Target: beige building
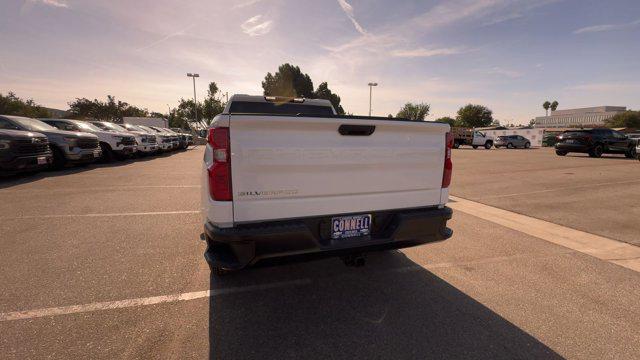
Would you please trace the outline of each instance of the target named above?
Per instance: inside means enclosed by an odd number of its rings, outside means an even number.
[[[536,117],[535,122],[535,128],[579,127],[584,126],[584,127],[603,126],[605,121],[606,120],[611,118],[617,114],[626,111],[626,107],[616,106],[598,106],[600,107],[595,107],[572,109],[551,111],[551,115],[547,116]]]

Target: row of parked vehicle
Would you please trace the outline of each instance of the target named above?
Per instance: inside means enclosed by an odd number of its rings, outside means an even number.
[[[103,121],[86,121],[66,119],[38,119],[0,114],[0,174],[4,175],[27,171],[35,171],[51,167],[59,169],[74,164],[83,164],[99,161],[107,162],[126,159],[138,155],[147,155],[186,148],[193,144],[193,136],[178,129],[172,129],[149,126],[126,124],[119,124]]]
[[[640,136],[635,136],[638,134],[625,134],[615,130],[604,128],[594,128],[592,129],[578,129],[565,131],[556,137],[555,149],[558,156],[564,156],[570,153],[586,153],[591,157],[599,158],[604,154],[623,154],[628,158],[636,158],[640,161],[640,141]]]

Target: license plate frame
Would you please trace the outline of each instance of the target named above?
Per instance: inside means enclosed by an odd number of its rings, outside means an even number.
[[[45,165],[49,162],[47,162],[47,157],[43,156],[39,157],[38,156],[36,161],[37,165]]]
[[[371,232],[372,214],[360,214],[358,215],[352,215],[332,217],[331,220],[331,239],[336,240],[370,235]]]
[[[95,158],[99,158],[101,155],[101,151],[96,149],[96,150],[93,151],[93,157]]]

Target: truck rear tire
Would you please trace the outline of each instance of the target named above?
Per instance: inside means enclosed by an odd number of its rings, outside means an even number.
[[[486,143],[485,141],[484,148],[488,150],[491,149],[491,148],[493,144],[491,141],[487,141]]]

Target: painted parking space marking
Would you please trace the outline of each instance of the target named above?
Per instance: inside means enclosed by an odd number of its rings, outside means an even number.
[[[248,286],[224,288],[183,293],[158,296],[111,301],[56,307],[44,308],[31,310],[0,313],[0,322],[12,321],[80,313],[153,305],[164,303],[171,303],[198,299],[230,294],[265,290],[269,289],[291,287],[310,284],[312,282],[309,278],[295,280]]]
[[[451,208],[494,223],[538,238],[597,258],[635,271],[640,272],[640,247],[608,238],[563,226],[546,221],[461,198],[449,196],[454,201],[448,204]]]
[[[558,191],[563,191],[577,189],[591,188],[599,186],[623,185],[625,184],[640,183],[640,180],[626,180],[628,181],[610,182],[593,184],[572,186],[570,187],[562,187],[550,189],[539,190],[526,192],[505,194],[483,196],[479,199],[490,199],[511,197],[518,196],[522,196],[553,192]]]

